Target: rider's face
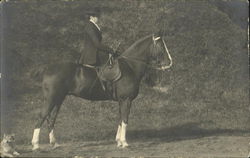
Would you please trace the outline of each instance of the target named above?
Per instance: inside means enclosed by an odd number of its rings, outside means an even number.
[[[98,17],[94,16],[90,16],[90,19],[96,23],[98,22]]]

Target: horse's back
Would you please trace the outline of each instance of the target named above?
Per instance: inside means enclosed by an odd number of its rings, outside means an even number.
[[[55,63],[48,65],[47,69],[45,73],[45,75],[55,75],[62,74],[69,75],[75,72],[76,68],[77,68],[77,64],[76,63],[68,62],[63,62],[61,63]]]
[[[113,94],[104,90],[103,87],[105,84],[103,85],[98,77],[95,69],[76,64],[77,63],[55,63],[50,65],[49,65],[43,77],[43,85],[44,89],[48,88],[51,92],[60,93],[65,92],[66,94],[71,95],[77,96],[85,99],[92,100],[104,100],[111,99]],[[118,81],[114,82],[113,88],[115,88],[117,98],[124,97],[135,98],[138,94],[139,86],[139,82],[134,73],[132,68],[128,64],[125,60],[119,60],[122,76]]]
[[[77,67],[77,64],[68,62],[64,62],[66,63],[55,63],[48,65],[43,75],[42,85],[44,90],[56,91],[61,91],[66,93],[72,85],[72,82],[74,78]]]

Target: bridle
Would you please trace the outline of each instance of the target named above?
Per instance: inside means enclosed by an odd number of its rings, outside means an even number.
[[[170,64],[166,66],[160,66],[162,67],[154,66],[146,62],[139,59],[128,57],[121,54],[118,58],[122,58],[132,61],[136,62],[140,62],[140,63],[144,64],[149,67],[157,70],[164,70],[168,69],[172,66],[173,62],[172,63],[172,58],[166,45],[165,40],[161,37],[157,36],[159,37],[155,37],[153,34],[152,37],[153,44],[154,48],[156,46],[156,42],[159,40],[161,40],[163,42],[164,48],[164,49],[166,52],[170,61]],[[94,66],[86,64],[82,64],[85,66],[90,68],[94,68],[95,70],[96,66]],[[106,64],[104,65],[107,65],[109,61],[110,63],[111,61],[111,56],[109,56],[109,58]]]
[[[161,40],[163,42],[164,48],[164,49],[166,52],[170,61],[170,64],[166,66],[161,66],[161,67],[150,65],[144,61],[143,61],[139,59],[132,58],[125,56],[121,55],[118,57],[122,58],[126,58],[125,59],[133,61],[142,63],[148,66],[149,67],[150,67],[157,70],[164,70],[169,69],[172,65],[173,63],[172,58],[166,45],[165,40],[161,37],[157,36],[159,37],[155,37],[153,34],[152,37],[153,44],[154,48],[156,46],[156,42],[159,40]]]
[[[158,36],[159,37],[154,37],[154,35],[152,36],[153,40],[154,46],[156,45],[156,41],[161,40],[163,42],[164,48],[167,54],[170,61],[170,64],[166,66],[162,66],[159,68],[155,68],[159,70],[164,70],[168,69],[172,66],[173,62],[172,63],[172,58],[167,47],[164,39]]]

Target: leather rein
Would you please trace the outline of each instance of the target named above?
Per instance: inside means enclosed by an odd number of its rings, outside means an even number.
[[[154,36],[153,34],[152,39],[155,47],[156,43],[156,41],[157,41],[161,39],[163,43],[165,52],[166,52],[170,61],[170,64],[165,66],[157,67],[159,66],[153,66],[147,63],[146,62],[139,59],[128,57],[123,55],[119,55],[118,59],[119,58],[123,58],[131,61],[143,63],[142,64],[148,65],[147,66],[157,70],[165,70],[170,68],[173,64],[172,58],[167,47],[164,39],[160,37],[154,37]],[[82,64],[82,65],[87,67],[96,69],[96,66],[94,66],[86,64]],[[105,65],[106,65],[111,61],[112,57],[110,55],[109,58]]]
[[[173,64],[172,58],[167,47],[164,39],[160,37],[154,37],[154,36],[153,34],[152,39],[155,47],[156,43],[156,41],[157,41],[161,39],[163,43],[165,52],[166,52],[170,61],[170,64],[165,66],[161,66],[161,67],[151,65],[147,63],[146,62],[139,59],[127,57],[127,56],[120,55],[118,58],[124,58],[131,61],[139,62],[143,64],[147,65],[147,66],[157,70],[165,70],[170,68]]]

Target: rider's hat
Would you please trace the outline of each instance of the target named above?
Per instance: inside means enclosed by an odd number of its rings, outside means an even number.
[[[100,17],[101,13],[99,8],[95,8],[91,10],[86,12],[86,14],[89,18],[91,16]]]

